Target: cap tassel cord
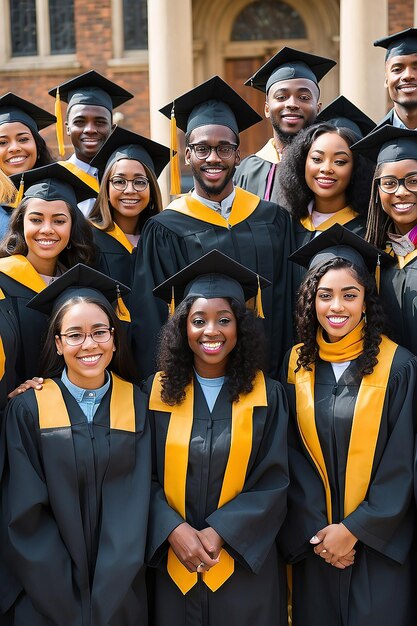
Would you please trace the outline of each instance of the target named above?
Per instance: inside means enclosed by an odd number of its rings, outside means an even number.
[[[255,303],[255,309],[257,317],[262,318],[260,319],[265,319],[262,302],[262,298],[260,282],[259,275],[257,277],[258,286],[256,298]]]
[[[116,288],[117,294],[117,315],[120,320],[126,322],[131,322],[130,312],[129,311],[124,303],[124,302],[121,296],[119,285],[118,284]]]
[[[20,180],[19,188],[16,196],[12,204],[10,205],[14,208],[17,208],[21,202],[23,197],[24,189],[24,178],[23,173]]]
[[[169,311],[169,315],[171,318],[174,314],[175,310],[175,295],[174,286],[172,286],[172,290],[171,301],[169,305],[168,306]]]
[[[56,131],[57,141],[59,154],[62,158],[65,155],[64,136],[61,103],[59,91],[59,86],[57,89],[55,103],[55,115],[57,119],[56,124]]]
[[[380,254],[378,254],[377,263],[375,271],[375,278],[378,294],[380,291]]]
[[[179,159],[177,140],[177,128],[175,116],[175,106],[172,107],[170,122],[170,162],[171,182],[170,195],[177,195],[181,193],[181,181]]]

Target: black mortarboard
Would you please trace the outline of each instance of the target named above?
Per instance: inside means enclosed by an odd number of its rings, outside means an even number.
[[[68,103],[68,108],[76,104],[102,106],[110,111],[134,97],[131,93],[105,77],[94,70],[91,70],[83,74],[69,80],[52,89],[48,92],[51,96],[56,97],[58,89],[61,100]]]
[[[376,40],[373,45],[379,47],[385,48],[387,51],[385,60],[395,56],[409,55],[412,54],[417,53],[417,28],[409,28],[404,30],[383,38]]]
[[[130,292],[129,288],[123,284],[118,282],[106,275],[83,264],[77,264],[51,283],[43,290],[27,303],[28,307],[50,315],[65,302],[69,299],[75,296],[95,297],[104,302],[106,301],[112,304],[116,303],[118,298]]]
[[[417,131],[408,129],[397,128],[387,124],[379,128],[351,146],[351,150],[357,152],[374,161],[378,164],[399,161],[409,159],[417,160]]]
[[[56,122],[56,117],[45,110],[20,97],[13,93],[9,92],[0,98],[0,125],[11,122],[20,122],[26,125],[32,130],[36,132]]]
[[[90,165],[97,168],[101,173],[120,159],[131,159],[139,161],[145,165],[153,171],[157,178],[168,163],[170,158],[170,151],[168,147],[120,127],[116,128],[106,141],[90,163]]]
[[[370,273],[373,273],[377,265],[382,264],[392,264],[394,260],[390,256],[339,224],[335,224],[330,228],[319,235],[290,255],[289,259],[297,264],[309,269],[325,263],[334,258],[340,257],[362,268],[367,268]]]
[[[336,65],[336,62],[330,59],[312,54],[288,47],[283,47],[250,78],[244,84],[253,87],[263,92],[268,93],[269,88],[274,84],[280,81],[299,78],[309,79],[317,85],[322,78]]]
[[[316,117],[315,124],[324,122],[328,122],[339,128],[343,127],[348,128],[355,132],[359,137],[363,137],[372,131],[376,125],[374,121],[364,113],[349,100],[342,95],[334,100],[320,112],[320,114]]]
[[[187,296],[201,297],[207,299],[232,297],[244,305],[246,301],[255,296],[260,296],[260,289],[267,287],[271,283],[266,279],[261,277],[251,270],[240,264],[218,250],[214,249],[175,274],[153,290],[154,295],[164,300],[168,303],[179,302]]]
[[[78,203],[97,195],[95,191],[67,169],[57,163],[53,163],[48,165],[27,171],[21,174],[15,174],[10,177],[16,187],[23,182],[24,188],[23,196],[29,198],[40,198],[49,201],[58,200],[62,200],[69,203],[72,207],[76,208]]]
[[[189,132],[199,127],[207,125],[220,125],[227,126],[237,134],[262,120],[261,116],[234,90],[218,76],[215,76],[184,94],[180,96],[160,110],[167,118],[171,118],[172,111],[174,110],[177,126],[185,132]]]

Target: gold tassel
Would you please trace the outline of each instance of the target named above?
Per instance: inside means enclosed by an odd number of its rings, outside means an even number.
[[[57,141],[59,154],[62,158],[65,155],[64,136],[62,113],[60,97],[59,90],[59,86],[56,93],[55,108],[55,115],[57,119],[56,124],[56,131]]]
[[[174,286],[172,286],[172,292],[171,301],[169,305],[168,306],[169,311],[169,315],[171,318],[174,314],[175,310],[175,295]]]
[[[11,205],[14,209],[18,207],[22,200],[24,191],[24,178],[23,174],[22,174],[18,191],[13,203]]]
[[[122,321],[127,322],[131,322],[130,312],[129,311],[124,303],[124,302],[121,296],[119,285],[116,286],[117,298],[117,317]]]
[[[181,182],[179,158],[177,143],[177,129],[175,115],[175,105],[173,105],[171,113],[170,126],[170,162],[171,182],[170,195],[177,195],[181,193]]]
[[[380,256],[378,253],[377,263],[375,271],[375,278],[377,289],[378,295],[380,291]]]
[[[257,277],[258,284],[258,288],[255,303],[255,309],[257,317],[262,318],[260,319],[265,319],[262,303],[262,297],[260,283],[259,274]]]

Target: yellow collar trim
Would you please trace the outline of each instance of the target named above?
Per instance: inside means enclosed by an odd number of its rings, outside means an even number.
[[[97,194],[99,191],[99,183],[95,177],[89,174],[83,170],[75,164],[69,161],[58,161],[58,164],[64,167],[95,191]]]
[[[165,447],[164,489],[169,505],[186,520],[186,487],[189,449],[194,413],[194,388],[193,381],[185,388],[185,397],[182,403],[172,406],[165,404],[161,398],[161,372],[155,375],[150,397],[149,406],[150,410],[167,412],[171,413]],[[267,406],[265,378],[260,371],[255,378],[253,392],[240,397],[239,402],[233,403],[232,410],[231,444],[218,505],[219,508],[242,492],[245,480],[252,446],[253,430],[253,410],[255,406]],[[234,559],[223,549],[220,554],[220,563],[202,575],[203,580],[212,591],[216,591],[234,572]],[[198,578],[197,573],[190,573],[181,563],[170,548],[168,555],[167,571],[184,595],[196,584]]]
[[[383,335],[378,356],[378,363],[371,374],[363,377],[355,405],[349,445],[345,480],[344,513],[345,517],[355,510],[364,499],[368,490],[382,415],[388,381],[397,345]],[[295,384],[297,421],[300,434],[304,444],[317,469],[324,486],[328,521],[332,524],[332,506],[330,485],[315,421],[314,396],[315,368],[313,363],[311,372],[301,368],[296,374],[297,345],[291,351],[288,373],[288,382]],[[368,410],[371,405],[373,409],[371,415]]]
[[[255,155],[260,158],[273,164],[278,164],[281,160],[281,156],[277,151],[275,145],[274,138],[271,138],[266,145],[261,148]]]
[[[405,257],[401,256],[396,256],[399,269],[402,269],[415,258],[417,257],[417,249],[415,249],[415,250],[406,255]]]
[[[260,201],[259,197],[238,187],[235,187],[235,197],[230,215],[228,220],[211,208],[205,205],[190,195],[183,196],[173,201],[167,208],[178,212],[198,220],[228,229],[229,228],[238,224],[248,218],[256,209]]]
[[[96,228],[105,232],[116,240],[130,253],[132,253],[134,246],[129,240],[126,235],[121,229],[114,221],[113,225],[113,229],[107,231],[103,231],[99,224],[98,224],[93,221],[89,222]]]
[[[300,222],[305,229],[311,232],[324,231],[328,229],[335,224],[343,225],[351,221],[359,215],[358,213],[354,211],[351,207],[348,206],[337,212],[331,217],[327,220],[321,223],[319,226],[315,227],[312,222],[312,218],[311,214],[306,217],[300,219]]]
[[[0,259],[0,272],[5,274],[36,293],[39,293],[47,286],[40,275],[24,255],[11,255],[13,256],[5,257]]]
[[[42,390],[35,390],[35,395],[38,406],[39,420],[39,426],[41,430],[55,428],[63,428],[71,426],[69,415],[60,387],[53,379],[48,379],[44,382]],[[135,432],[136,429],[135,424],[134,389],[132,384],[120,378],[116,375],[112,373],[112,389],[110,403],[110,428],[114,430],[121,430],[131,432]]]

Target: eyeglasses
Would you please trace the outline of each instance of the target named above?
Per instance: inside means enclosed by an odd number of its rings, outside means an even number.
[[[403,178],[398,179],[394,176],[383,176],[377,179],[379,187],[382,191],[388,194],[392,194],[397,192],[400,186],[403,186],[407,190],[413,193],[417,193],[417,173],[415,174],[411,174]]]
[[[219,158],[226,160],[231,158],[239,146],[235,144],[223,144],[216,146],[211,146],[204,144],[189,144],[188,146],[192,151],[193,149],[196,156],[199,160],[206,160],[210,156],[212,151],[214,150]]]
[[[66,343],[70,346],[77,346],[82,345],[85,341],[87,337],[91,337],[92,340],[96,343],[104,343],[108,342],[111,338],[115,329],[113,328],[102,327],[90,333],[81,332],[77,332],[61,333],[58,337],[64,337]]]
[[[128,188],[128,183],[131,182],[134,190],[138,192],[143,192],[148,187],[149,183],[149,179],[143,176],[132,179],[127,179],[123,177],[119,176],[114,176],[109,179],[113,187],[118,191],[124,191]]]

